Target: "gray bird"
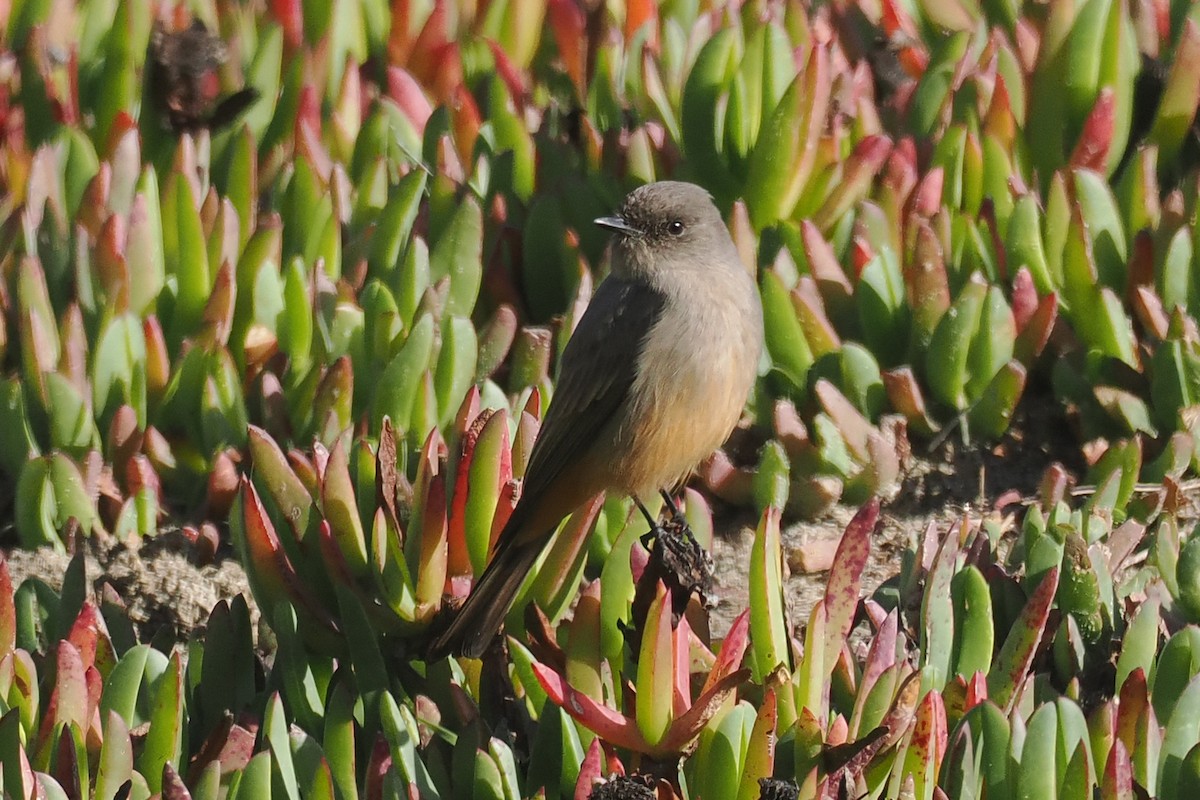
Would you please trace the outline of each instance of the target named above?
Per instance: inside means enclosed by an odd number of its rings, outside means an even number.
[[[660,182],[639,187],[626,197],[617,216],[598,218],[595,223],[614,232],[610,274],[599,286],[563,352],[558,382],[529,460],[519,500],[498,539],[489,565],[452,621],[433,641],[427,654],[432,659],[451,652],[478,658],[494,638],[520,587],[563,518],[600,492],[621,492],[639,499],[678,485],[727,438],[739,419],[756,374],[763,337],[762,311],[755,282],[742,263],[719,212],[706,191],[690,183]]]

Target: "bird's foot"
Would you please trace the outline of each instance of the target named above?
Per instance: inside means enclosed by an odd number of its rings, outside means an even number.
[[[634,500],[651,528],[639,540],[651,553],[651,562],[657,566],[655,572],[666,581],[674,596],[679,597],[686,605],[686,598],[696,592],[707,606],[712,593],[714,568],[711,556],[698,542],[686,518],[669,494],[663,490],[662,495],[670,517],[661,525],[638,498]]]
[[[651,543],[656,540],[664,533],[664,529],[660,526],[657,520],[650,512],[641,500],[635,496],[633,499],[649,526],[649,530],[640,539],[641,544],[649,551],[651,548]]]
[[[673,496],[665,490],[661,490],[660,493],[669,512],[673,522],[680,523],[686,526],[687,524],[686,517],[677,504]]]
[[[668,580],[668,584],[678,588],[680,597],[685,598],[695,592],[706,605],[712,595],[714,570],[711,556],[698,542],[684,518],[680,517],[667,521],[659,535],[655,539],[651,557]]]
[[[665,529],[656,522],[655,522],[646,533],[641,536],[639,540],[643,547],[648,550],[652,550],[654,541],[655,542],[666,533]]]
[[[652,516],[640,500],[635,500],[650,528],[639,540],[649,550],[652,542],[664,534],[673,530],[684,536],[690,542],[696,545],[696,540],[686,517],[676,503],[671,494],[664,490],[660,492],[669,515],[664,525],[660,524],[659,520]]]

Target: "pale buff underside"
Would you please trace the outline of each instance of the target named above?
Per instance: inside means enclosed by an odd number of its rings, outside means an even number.
[[[568,512],[599,491],[614,491],[649,499],[661,488],[673,488],[685,480],[698,464],[724,443],[740,418],[748,391],[755,377],[762,333],[751,280],[744,273],[709,274],[703,281],[683,281],[670,288],[673,296],[667,307],[694,309],[694,313],[664,315],[644,344],[629,401],[603,431],[585,458],[555,483],[549,508],[530,527]],[[734,302],[714,307],[711,301],[714,281],[729,282],[716,296],[745,297],[745,305]]]

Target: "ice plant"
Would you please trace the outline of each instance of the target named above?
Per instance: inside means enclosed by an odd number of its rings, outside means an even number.
[[[587,796],[599,776],[621,771],[657,796],[757,798],[761,785],[802,796],[1193,796],[1199,792],[1200,549],[1186,502],[1200,459],[1200,229],[1194,210],[1200,92],[1200,10],[1184,0],[661,3],[558,0],[278,2],[266,4],[6,3],[0,76],[0,503],[13,522],[5,546],[79,548],[84,537],[132,546],[179,522],[205,558],[221,554],[226,520],[278,649],[268,664],[257,659],[247,606],[233,600],[171,656],[137,640],[112,591],[91,595],[77,557],[59,593],[38,577],[14,587],[0,565],[0,781],[9,796],[186,797]],[[636,184],[662,178],[694,179],[714,194],[764,301],[767,356],[743,430],[701,472],[711,496],[760,512],[742,626],[711,648],[695,603],[679,623],[654,581],[637,590],[648,557],[622,501],[595,502],[570,520],[529,584],[511,618],[508,661],[421,663],[419,639],[486,563],[554,387],[556,357],[605,267],[605,236],[590,223]],[[1052,466],[1034,496],[930,528],[880,588],[862,581],[875,498],[900,487],[909,454],[930,444],[1028,446],[1030,417],[1045,417],[1077,446],[1076,474]],[[792,617],[783,569],[786,524],[843,502],[868,507],[844,535],[819,604]],[[712,535],[712,518],[691,493],[687,511],[702,540]],[[668,757],[682,764],[665,778],[636,776]],[[720,692],[701,685],[721,664]]]
[[[548,698],[608,744],[658,760],[686,752],[725,700],[749,674],[740,665],[748,643],[748,611],[738,617],[715,656],[710,651],[699,658],[713,661],[699,694],[693,699],[691,687],[692,646],[704,647],[702,643],[696,642],[684,616],[678,626],[672,627],[670,606],[665,588],[660,586],[647,618],[634,686],[633,715],[626,715],[572,686],[550,667],[534,661],[533,669]]]

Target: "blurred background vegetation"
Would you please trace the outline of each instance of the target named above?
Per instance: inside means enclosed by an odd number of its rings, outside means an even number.
[[[10,0],[0,3],[0,530],[4,547],[71,553],[67,574],[14,580],[0,559],[0,789],[11,798],[685,797],[1200,797],[1200,537],[1193,537],[1200,440],[1199,10],[1186,0],[883,0],[676,2],[577,0],[193,0]],[[592,225],[637,184],[666,178],[695,181],[711,191],[762,294],[767,348],[742,426],[686,491],[686,512],[701,542],[713,542],[713,508],[751,509],[759,520],[745,580],[750,608],[720,633],[639,541],[645,526],[623,497],[593,502],[566,521],[508,620],[506,645],[483,660],[422,660],[427,629],[468,591],[510,509],[554,381],[557,356],[605,269],[605,234]],[[245,597],[219,603],[186,641],[140,641],[121,596],[88,583],[83,557],[100,542],[133,548],[181,532],[192,559],[238,558],[265,626],[256,632]],[[913,456],[946,445],[1003,458],[1038,448],[1052,464],[1003,504],[917,536],[883,585],[863,585],[881,498],[896,495]],[[861,506],[834,554],[822,598],[802,620],[788,612],[780,527],[841,504]]]

